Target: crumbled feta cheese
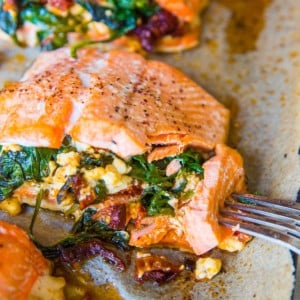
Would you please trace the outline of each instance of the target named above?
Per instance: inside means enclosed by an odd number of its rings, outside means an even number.
[[[109,193],[115,193],[123,189],[126,189],[131,182],[132,182],[132,178],[128,176],[120,174],[116,168],[112,165],[107,165],[105,168],[105,173],[102,177],[101,179],[104,180],[105,183],[109,191]]]
[[[93,34],[98,34],[98,36],[102,37],[109,36],[110,32],[110,30],[108,26],[102,22],[90,22],[89,25],[89,29],[92,33]]]
[[[246,242],[241,241],[235,236],[230,236],[226,238],[221,242],[219,243],[218,248],[231,252],[240,251],[245,247],[246,243]]]
[[[126,174],[130,172],[131,168],[131,167],[127,165],[124,161],[118,158],[114,158],[114,159],[112,163],[112,164],[117,170],[120,174]]]
[[[208,279],[210,279],[214,277],[220,271],[222,264],[221,260],[217,258],[214,258],[208,257],[206,258],[200,258],[196,261],[195,276],[197,280]]]
[[[64,285],[65,287],[65,282],[64,278],[60,277],[56,277],[48,275],[43,275],[45,276],[39,276],[35,282],[31,290],[31,292],[28,298],[30,300],[38,299],[57,300],[61,300],[65,299],[63,289]]]
[[[77,151],[81,152],[85,152],[94,153],[94,148],[87,144],[79,142],[72,140],[72,146],[76,148]]]
[[[63,153],[58,154],[56,160],[59,165],[63,166],[67,166],[67,165],[71,167],[75,167],[75,168],[79,167],[80,163],[80,155],[78,152],[72,151],[71,152]]]
[[[102,167],[95,167],[97,168],[89,169],[91,170],[85,169],[80,170],[82,171],[84,175],[83,175],[85,180],[94,186],[98,180],[102,179],[102,177],[105,173],[105,169]]]
[[[123,189],[125,189],[131,184],[132,180],[132,178],[121,173],[118,170],[114,165],[110,164],[105,167],[106,168],[98,167],[90,170],[84,169],[80,170],[83,172],[84,179],[92,186],[95,186],[99,180],[104,180],[105,183],[109,193],[115,193]]]
[[[186,177],[187,181],[187,185],[186,185],[184,190],[187,191],[191,190],[194,191],[198,185],[200,180],[201,180],[197,175],[191,174]]]
[[[16,197],[11,197],[1,201],[0,202],[0,210],[6,211],[10,216],[15,216],[21,213],[22,208],[21,207],[20,199]]]

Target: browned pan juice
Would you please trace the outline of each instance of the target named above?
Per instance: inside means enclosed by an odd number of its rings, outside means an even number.
[[[81,271],[80,265],[73,267],[65,265],[55,265],[55,275],[64,277],[66,281],[66,285],[64,289],[64,293],[67,300],[100,300],[112,300],[110,299],[118,300],[122,300],[121,296],[119,295],[118,291],[112,284],[94,285],[89,275]]]
[[[265,24],[265,20],[264,15],[267,8],[273,0],[253,0],[249,1],[241,0],[215,0],[219,3],[225,6],[232,11],[231,17],[226,29],[227,41],[230,48],[230,52],[233,54],[240,54],[245,53],[252,50],[256,50],[256,42],[258,38],[260,33],[264,28]]]

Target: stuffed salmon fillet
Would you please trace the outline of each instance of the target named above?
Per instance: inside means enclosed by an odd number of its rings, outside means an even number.
[[[34,299],[64,299],[62,288],[64,285],[64,280],[61,278],[55,278],[49,275],[50,273],[50,263],[46,260],[35,246],[30,240],[27,234],[20,228],[15,225],[4,222],[0,220],[0,253],[1,257],[0,272],[0,295],[1,299],[6,300],[12,299],[19,300],[25,300],[31,297]]]
[[[218,246],[227,249],[226,243],[230,241],[231,250],[241,249],[250,238],[241,238],[237,232],[219,226],[217,218],[219,208],[233,192],[245,192],[245,177],[242,159],[238,152],[225,145],[228,130],[229,112],[225,107],[180,71],[158,61],[146,60],[141,55],[121,50],[102,52],[94,48],[85,48],[78,51],[78,58],[72,58],[68,49],[61,49],[41,55],[18,83],[9,84],[0,93],[0,142],[2,146],[0,158],[0,208],[13,215],[19,213],[21,204],[25,203],[34,206],[39,193],[43,191],[41,207],[74,215],[76,219],[86,218],[86,213],[95,222],[105,223],[109,229],[127,231],[130,245],[141,248],[156,246],[172,247],[201,255]],[[233,247],[235,241],[238,245]]]
[[[111,46],[120,45],[140,51],[152,51],[173,52],[180,51],[194,47],[198,44],[201,21],[200,14],[209,0],[170,1],[160,0],[156,1],[142,0],[118,1],[114,0],[100,1],[50,0],[46,1],[17,3],[9,0],[2,0],[0,4],[0,15],[10,22],[0,23],[0,30],[6,33],[19,45],[31,46],[38,45],[47,50],[59,48],[69,43],[97,41],[114,41]]]

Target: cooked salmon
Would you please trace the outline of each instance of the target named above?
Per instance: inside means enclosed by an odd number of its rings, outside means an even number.
[[[13,196],[23,202],[33,205],[40,188],[48,190],[48,195],[42,202],[42,207],[64,211],[71,209],[75,200],[80,203],[80,215],[85,207],[91,206],[98,210],[95,218],[99,220],[113,220],[110,225],[114,228],[124,228],[131,222],[131,233],[130,244],[137,247],[147,247],[158,244],[183,249],[200,255],[219,245],[223,241],[234,233],[230,230],[226,230],[219,225],[217,219],[218,209],[232,192],[245,192],[245,177],[242,159],[238,152],[225,145],[228,129],[229,111],[198,85],[178,70],[161,62],[146,59],[141,55],[122,50],[102,52],[95,48],[85,48],[80,50],[76,59],[70,57],[69,48],[41,54],[30,70],[25,74],[21,82],[9,85],[0,92],[0,144],[16,144],[20,145],[59,148],[65,136],[71,135],[76,150],[60,155],[60,159],[52,164],[53,174],[43,181],[26,181],[14,191]],[[167,157],[175,157],[188,147],[215,154],[203,164],[204,176],[190,172],[182,176],[191,176],[192,187],[181,192],[193,192],[186,199],[179,194],[174,195],[166,202],[174,215],[158,215],[162,212],[157,210],[154,215],[149,213],[143,203],[142,195],[150,183],[130,174],[130,159],[121,161],[121,166],[107,164],[106,168],[95,165],[86,168],[81,165],[81,150],[76,148],[78,144],[95,148],[91,150],[100,160],[100,151],[108,150],[125,159],[138,154],[147,154],[148,163]],[[74,187],[71,197],[58,200],[58,195],[70,177],[77,175],[84,184]],[[96,187],[100,180],[104,181],[107,193],[98,204],[92,204],[96,197]],[[166,173],[176,177],[181,167],[181,162],[172,161]],[[203,157],[196,164],[200,168],[205,155],[198,154]],[[119,215],[122,220],[116,222],[115,215]],[[124,183],[118,187],[118,183],[123,178]]]
[[[190,146],[200,149],[212,150],[216,144],[225,142],[227,136],[229,116],[228,110],[194,82],[178,70],[158,61],[145,60],[141,55],[120,50],[103,53],[93,48],[86,48],[79,52],[79,59],[70,58],[69,49],[59,49],[54,52],[42,54],[20,82],[9,85],[0,92],[0,144],[16,144],[57,148],[61,146],[64,136],[69,133],[74,140],[93,146],[110,150],[122,157],[126,157],[143,153],[161,144],[183,148]],[[172,140],[168,141],[167,135],[172,135]]]
[[[191,22],[193,19],[198,18],[198,15],[201,10],[202,9],[207,5],[208,1],[209,0],[157,0],[156,1],[159,5],[175,15],[180,19],[187,22]]]
[[[111,47],[120,46],[139,51],[151,51],[176,52],[191,48],[198,44],[200,29],[200,14],[209,0],[182,0],[132,1],[119,4],[118,1],[90,1],[60,0],[38,1],[33,7],[30,2],[24,2],[21,6],[15,1],[1,1],[0,13],[10,15],[13,20],[18,20],[16,26],[6,33],[15,41],[25,46],[33,47],[39,45],[48,49],[54,49],[82,41],[106,41],[116,36],[121,36],[108,45]],[[44,14],[53,19],[59,18],[60,21],[52,22],[44,18]],[[125,21],[121,21],[119,16],[127,16],[130,20],[130,24]],[[110,18],[101,18],[96,12],[104,12]],[[26,14],[35,14],[34,20],[29,19]],[[39,31],[43,31],[43,36],[36,37]]]
[[[146,247],[157,244],[165,244],[180,248],[190,249],[199,256],[215,247],[225,239],[232,235],[234,232],[219,225],[217,219],[219,207],[222,207],[224,200],[228,198],[233,192],[238,192],[242,193],[246,191],[245,182],[245,176],[243,166],[243,160],[238,152],[222,144],[218,144],[215,151],[216,155],[204,163],[204,179],[199,182],[194,192],[194,196],[186,203],[177,209],[175,217],[164,216],[164,221],[161,216],[151,218],[147,217],[141,222],[142,227],[134,229],[131,233],[131,237],[130,244],[138,247]],[[166,243],[174,234],[177,233],[175,239],[170,243]]]
[[[20,228],[15,225],[10,224],[0,220],[0,255],[1,259],[0,266],[0,298],[3,300],[15,299],[13,300],[26,300],[31,291],[32,288],[38,277],[49,273],[49,264],[32,242],[30,240],[25,232]]]
[[[182,217],[183,225],[187,239],[196,254],[202,254],[215,247],[225,238],[221,233],[228,234],[228,230],[222,230],[217,219],[219,207],[223,206],[224,202],[233,192],[237,192],[241,193],[246,192],[245,177],[242,158],[238,152],[224,145],[220,144],[215,148],[216,155],[204,163],[204,178],[196,188],[194,196],[188,204],[182,207],[179,213]]]
[[[183,25],[182,28],[183,34],[179,35],[167,35],[161,38],[156,41],[154,47],[155,51],[160,52],[178,52],[195,47],[199,43],[201,28],[201,22],[200,13],[207,5],[209,1],[207,0],[179,0],[175,1],[169,0],[157,0],[156,2],[162,7],[177,17]]]
[[[142,219],[137,228],[131,231],[130,245],[141,248],[157,245],[162,245],[180,249],[186,251],[192,252],[192,247],[186,239],[182,225],[177,218],[165,215],[161,216],[153,217],[146,217]]]

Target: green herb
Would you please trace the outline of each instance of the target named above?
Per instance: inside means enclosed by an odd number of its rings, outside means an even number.
[[[6,11],[0,10],[0,29],[12,36],[15,36],[16,31],[17,27],[17,22],[16,18],[14,18],[10,12]]]
[[[62,143],[62,146],[58,149],[58,153],[67,153],[72,151],[76,151],[76,149],[72,144],[72,139],[70,135],[66,135]]]
[[[77,58],[77,51],[82,48],[88,46],[97,45],[105,43],[107,43],[111,42],[119,37],[123,36],[122,35],[117,33],[114,33],[107,39],[99,41],[90,41],[92,40],[82,41],[75,44],[70,47],[70,53],[71,57],[76,58]]]
[[[167,203],[174,197],[185,200],[192,196],[192,192],[183,192],[188,182],[187,179],[188,175],[193,174],[202,178],[203,176],[203,170],[202,165],[204,161],[201,153],[190,149],[176,156],[167,158],[150,163],[147,160],[146,155],[139,155],[132,157],[129,163],[132,169],[129,174],[132,177],[146,183],[151,184],[144,192],[141,200],[144,207],[146,208],[148,215],[169,214],[173,214],[174,212],[172,207]],[[174,158],[179,161],[181,165],[181,169],[177,173],[170,176],[166,176],[166,169],[168,165]]]
[[[171,215],[175,214],[173,209],[168,203],[172,198],[172,197],[168,192],[164,190],[160,187],[156,185],[157,186],[151,186],[145,189],[142,195],[141,200],[142,205],[147,209],[147,212],[149,216],[153,216],[161,214],[166,215]]]
[[[197,174],[203,174],[204,170],[202,167],[204,160],[200,152],[195,151],[190,149],[188,149],[188,150],[175,157],[178,161],[179,160],[182,166],[182,170],[184,170],[186,172]]]
[[[73,32],[85,32],[87,29],[87,23],[82,21],[82,15],[73,15],[69,14],[65,17],[58,16],[50,12],[45,6],[33,3],[30,3],[21,9],[20,16],[21,26],[27,21],[38,26],[39,30],[37,36],[44,50],[51,50],[60,47],[64,46],[68,41],[68,33]]]
[[[85,168],[88,169],[92,169],[96,167],[104,167],[112,163],[114,159],[113,155],[104,153],[98,153],[94,154],[94,153],[83,152],[82,151],[81,156],[80,166]]]
[[[129,234],[125,231],[112,230],[108,227],[106,223],[98,221],[93,219],[93,215],[97,212],[93,209],[88,207],[84,212],[80,219],[75,223],[69,235],[55,244],[51,246],[43,246],[37,242],[37,244],[45,256],[50,259],[56,259],[60,254],[60,247],[67,248],[73,247],[84,242],[93,240],[97,239],[103,241],[108,242],[124,250],[128,250],[130,248],[128,244],[129,240]]]
[[[57,150],[45,148],[23,147],[21,151],[12,151],[2,152],[0,158],[0,200],[2,200],[9,196],[13,191],[15,189],[24,183],[25,180],[32,180],[41,181],[42,178],[49,175],[49,160],[55,160],[57,152]]]
[[[162,160],[155,163],[148,163],[146,155],[138,155],[132,157],[129,163],[132,168],[129,174],[132,177],[141,181],[146,182],[152,184],[160,184],[160,185],[164,184],[170,187],[172,186],[173,177],[166,177],[166,167],[169,161]]]
[[[101,22],[105,23],[113,32],[119,35],[123,35],[134,29],[137,25],[140,18],[150,17],[157,9],[157,5],[152,4],[152,1],[144,0],[108,0],[106,5],[100,5],[96,3],[90,1],[78,0],[74,0],[79,4],[87,10],[91,14],[94,21]]]
[[[187,191],[182,193],[180,199],[182,201],[188,200],[189,199],[194,196],[194,192],[193,190],[189,190]]]
[[[103,200],[106,195],[108,194],[108,190],[104,181],[105,180],[99,180],[94,188],[95,194],[96,194],[96,198],[94,202],[92,203],[98,203],[102,200]]]
[[[128,249],[128,245],[129,237],[128,232],[124,231],[113,230],[108,227],[106,223],[98,221],[93,219],[93,215],[96,213],[96,209],[88,208],[84,212],[80,219],[76,222],[71,231],[71,233],[75,235],[84,233],[91,234],[96,236],[100,239],[104,241],[110,242],[119,247],[123,249]]]
[[[37,195],[36,200],[35,206],[34,213],[32,217],[31,222],[29,228],[29,233],[32,238],[34,237],[33,230],[34,225],[39,212],[40,206],[41,208],[41,203],[45,195],[45,191],[42,189],[40,189]]]
[[[57,195],[57,203],[60,204],[61,204],[64,199],[69,195],[71,194],[73,196],[74,202],[79,203],[78,195],[79,193],[79,188],[80,190],[82,180],[80,174],[75,174],[77,175],[73,175],[69,176],[63,185],[60,189]]]

